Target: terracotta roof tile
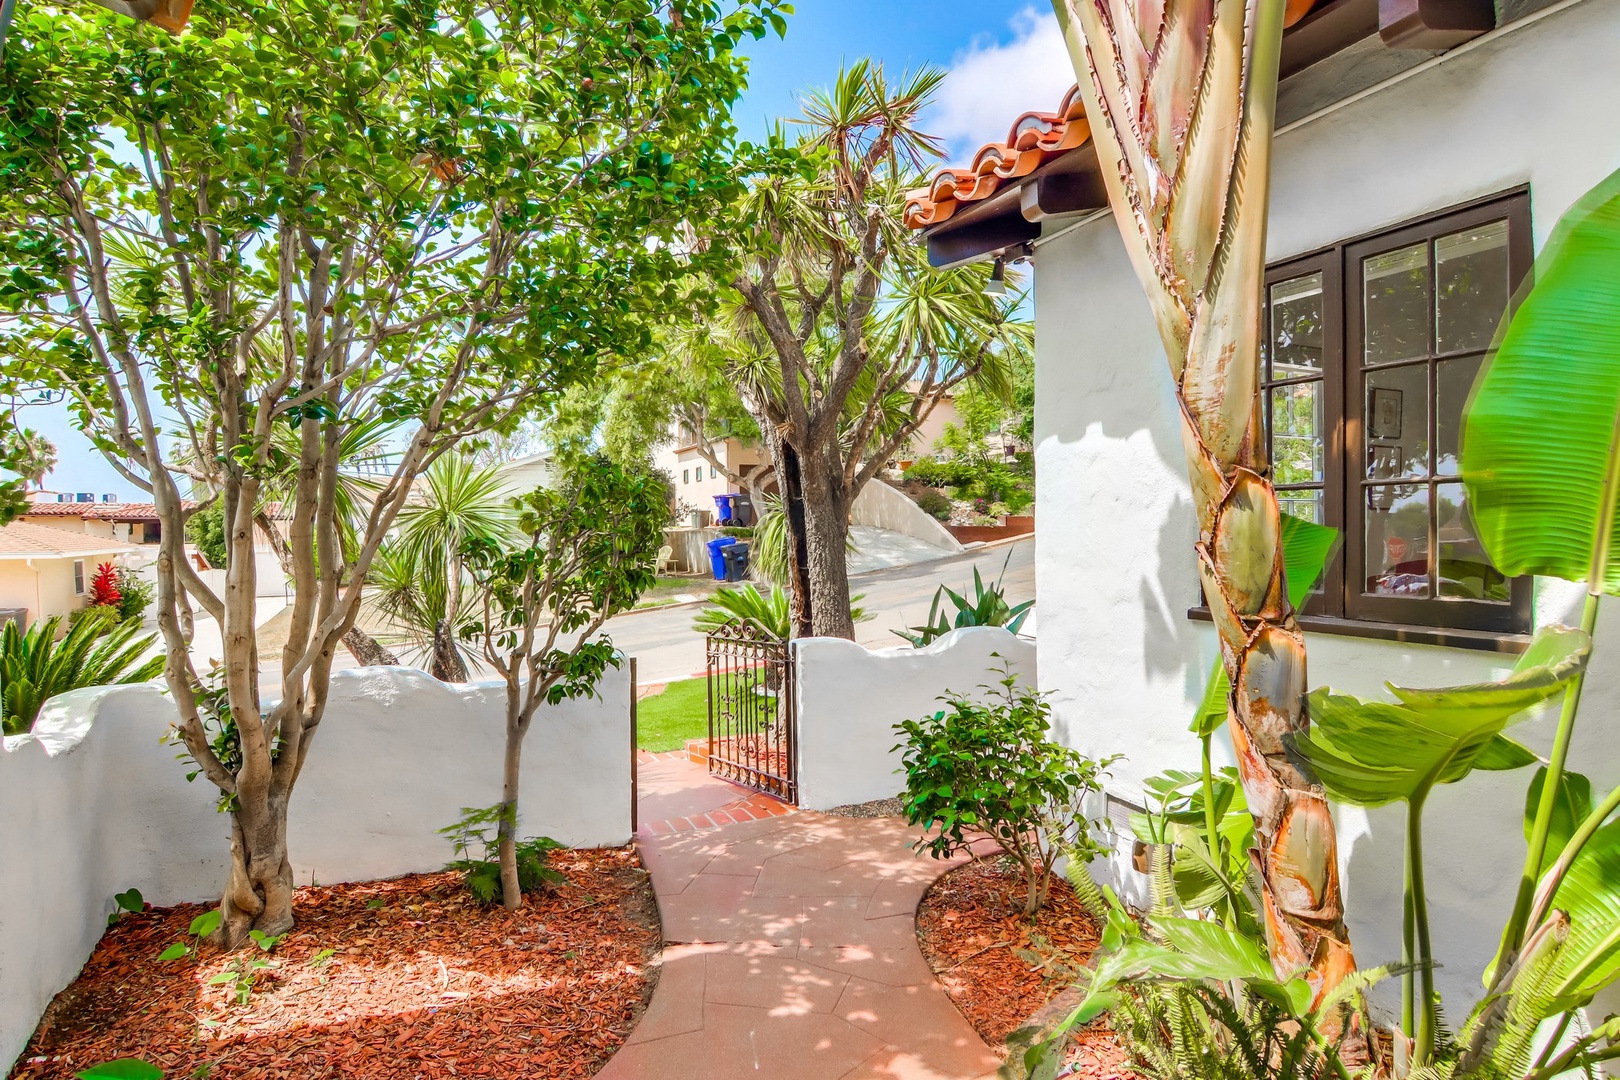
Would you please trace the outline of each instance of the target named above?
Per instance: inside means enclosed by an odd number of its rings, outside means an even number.
[[[22,516],[49,517],[77,517],[83,519],[125,523],[157,520],[158,516],[154,503],[37,503],[29,506]],[[196,506],[194,502],[187,500],[182,505],[188,509]]]
[[[928,186],[908,191],[903,220],[909,228],[919,229],[937,225],[951,218],[963,205],[985,200],[1011,181],[1026,176],[1042,165],[1089,142],[1091,132],[1078,86],[1071,87],[1054,112],[1031,111],[1016,117],[1004,141],[987,143],[976,152],[969,166],[940,168]],[[1306,16],[1318,0],[1288,0],[1283,24],[1290,27]]]
[[[41,557],[73,557],[120,554],[145,550],[140,546],[102,537],[97,537],[19,521],[15,521],[0,529],[0,559],[15,559]]]

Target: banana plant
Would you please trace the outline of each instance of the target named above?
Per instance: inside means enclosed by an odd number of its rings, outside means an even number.
[[[1288,739],[1289,746],[1310,764],[1330,796],[1344,803],[1372,807],[1403,801],[1407,806],[1402,1029],[1414,1041],[1413,1060],[1429,1061],[1437,1041],[1437,1003],[1433,980],[1433,954],[1423,872],[1422,824],[1425,801],[1436,785],[1458,782],[1475,769],[1512,770],[1535,763],[1535,754],[1503,734],[1505,728],[1535,706],[1564,691],[1585,669],[1592,641],[1584,631],[1551,627],[1541,632],[1505,680],[1439,689],[1410,689],[1387,684],[1397,703],[1366,700],[1320,688],[1308,695],[1313,727]]]

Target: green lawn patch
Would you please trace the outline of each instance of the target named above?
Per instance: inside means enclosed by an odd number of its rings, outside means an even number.
[[[689,739],[707,738],[708,722],[707,681],[703,677],[672,682],[660,693],[642,699],[637,706],[638,745],[643,749],[656,752],[681,749]]]

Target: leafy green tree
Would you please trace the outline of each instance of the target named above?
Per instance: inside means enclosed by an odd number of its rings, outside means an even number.
[[[280,935],[294,922],[286,810],[325,711],[334,647],[354,622],[366,573],[422,471],[472,433],[510,433],[560,391],[589,377],[601,357],[644,349],[684,273],[702,273],[707,255],[680,248],[684,220],[710,218],[734,195],[729,108],[744,83],[737,43],[781,24],[775,0],[619,0],[611,5],[400,3],[354,8],[299,0],[201,1],[184,36],[173,37],[84,9],[30,8],[18,14],[0,78],[0,259],[13,269],[0,295],[4,390],[23,397],[45,387],[67,394],[83,430],[132,485],[149,491],[162,527],[155,603],[179,732],[202,775],[225,795],[233,817],[230,869],[222,900],[219,940],[236,948],[255,930]],[[295,478],[284,502],[294,567],[288,631],[272,705],[261,703],[254,621],[254,522],[266,483],[289,475],[272,434],[280,426],[297,433]],[[395,466],[380,480],[345,560],[338,484],[343,439],[356,425],[405,424]],[[223,695],[240,739],[230,767],[211,748],[186,626],[195,602],[223,627]],[[216,493],[227,543],[225,591],[216,595],[184,560],[182,482]]]
[[[216,500],[198,508],[185,522],[185,536],[194,545],[213,568],[224,568],[229,556],[228,545],[225,534],[223,505]]]
[[[502,798],[498,812],[498,851],[504,907],[515,908],[522,904],[517,835],[522,746],[540,706],[591,694],[607,668],[620,663],[610,639],[597,634],[612,614],[629,609],[656,580],[655,565],[667,516],[662,479],[651,472],[628,470],[601,457],[571,464],[556,488],[538,487],[518,500],[518,525],[526,542],[513,549],[484,534],[469,534],[462,549],[476,588],[475,608],[462,634],[479,642],[483,657],[506,685],[506,727]]]

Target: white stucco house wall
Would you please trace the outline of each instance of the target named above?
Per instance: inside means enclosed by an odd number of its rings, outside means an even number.
[[[1427,447],[1398,433],[1423,419],[1420,376],[1390,399],[1397,382],[1361,368],[1374,336],[1367,323],[1405,250],[1449,292],[1443,261],[1462,254],[1485,277],[1521,270],[1574,200],[1620,166],[1620,5],[1607,0],[1567,0],[1551,4],[1504,4],[1493,28],[1443,50],[1407,51],[1380,43],[1374,5],[1370,35],[1347,32],[1323,57],[1320,33],[1304,54],[1297,35],[1285,38],[1268,246],[1277,357],[1316,369],[1318,402],[1317,442],[1301,467],[1323,487],[1296,491],[1298,510],[1320,503],[1328,523],[1370,530],[1343,549],[1324,615],[1306,619],[1311,685],[1378,697],[1386,680],[1409,686],[1448,686],[1504,674],[1536,625],[1578,620],[1579,587],[1548,580],[1495,586],[1497,596],[1523,595],[1519,607],[1424,600],[1425,627],[1365,596],[1404,588],[1460,589],[1444,572],[1437,584],[1399,574],[1423,548],[1383,532],[1390,520],[1370,487],[1365,508],[1343,493],[1367,473]],[[911,206],[937,264],[1031,256],[1035,267],[1037,388],[1039,683],[1051,692],[1064,739],[1092,755],[1125,754],[1114,770],[1114,796],[1139,804],[1144,778],[1171,768],[1198,768],[1198,744],[1186,731],[1217,652],[1214,629],[1195,614],[1202,601],[1192,554],[1196,530],[1169,367],[1118,231],[1067,123],[1079,115],[1070,101],[1057,112],[1022,116],[1007,142],[986,147],[974,169],[942,174]],[[1426,861],[1441,989],[1458,1019],[1474,999],[1512,901],[1523,853],[1521,822],[1528,772],[1477,774],[1432,796],[1426,819]],[[1347,916],[1358,961],[1367,966],[1400,958],[1403,811],[1336,810]],[[1611,603],[1600,621],[1571,761],[1602,791],[1620,783],[1620,608]],[[1445,441],[1472,373],[1448,370],[1444,346],[1428,342],[1428,366],[1439,372],[1434,469],[1446,471]],[[1282,327],[1318,271],[1318,325]],[[1554,725],[1545,714],[1518,727],[1514,735],[1545,754]],[[1443,566],[1465,526],[1450,518],[1434,523]],[[1017,174],[1016,150],[1044,149],[1040,167]],[[1434,485],[1439,513],[1451,486]]]

